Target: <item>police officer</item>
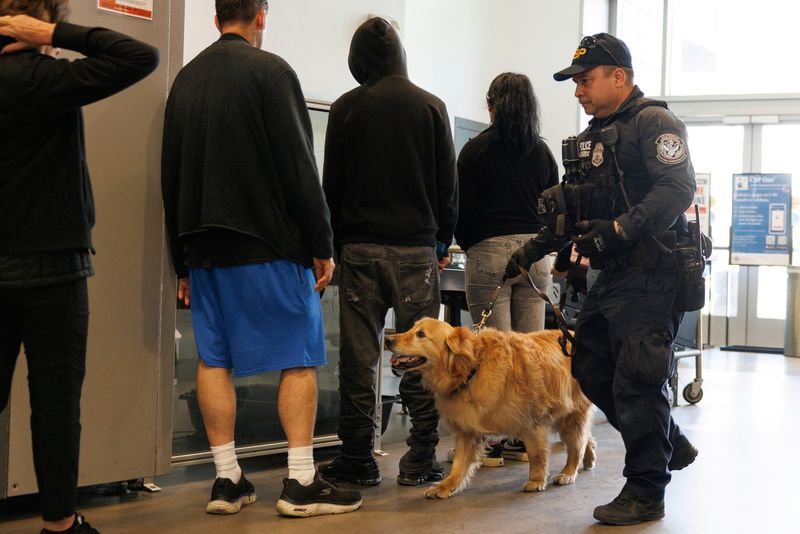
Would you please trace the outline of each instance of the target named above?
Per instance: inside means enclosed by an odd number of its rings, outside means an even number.
[[[628,480],[615,500],[594,510],[594,518],[606,524],[623,525],[664,518],[664,492],[673,472],[692,463],[698,453],[671,418],[666,384],[675,367],[672,342],[683,315],[677,302],[677,264],[676,243],[688,236],[685,210],[690,206],[695,188],[694,173],[686,145],[686,128],[666,107],[665,103],[644,98],[641,90],[634,85],[631,55],[625,43],[610,34],[602,33],[584,38],[575,52],[572,64],[554,75],[557,82],[571,79],[576,83],[575,95],[585,112],[593,117],[587,129],[577,137],[576,159],[565,158],[566,180],[545,193],[544,204],[550,222],[547,228],[513,254],[507,269],[507,277],[519,276],[519,266],[527,268],[546,253],[563,248],[572,240],[600,274],[584,302],[577,320],[572,372],[588,397],[605,413],[609,422],[620,431],[626,448],[624,475]]]

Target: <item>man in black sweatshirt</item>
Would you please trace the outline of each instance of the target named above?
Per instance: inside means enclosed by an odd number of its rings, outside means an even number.
[[[331,107],[326,142],[323,186],[331,213],[334,240],[341,257],[340,316],[341,341],[340,364],[340,456],[320,470],[331,479],[365,485],[376,485],[382,480],[373,453],[376,368],[381,354],[380,335],[388,308],[394,308],[397,331],[405,331],[423,316],[438,317],[440,304],[438,269],[447,265],[446,248],[451,242],[458,210],[454,150],[446,107],[440,99],[412,84],[407,77],[405,53],[396,30],[384,19],[374,17],[360,26],[353,37],[349,60],[350,71],[360,86],[340,97]],[[423,389],[419,373],[407,371],[400,382],[400,395],[413,420],[408,451],[400,460],[399,484],[418,485],[443,478],[442,467],[435,461],[438,417],[432,395]]]
[[[29,371],[33,456],[46,532],[97,532],[75,512],[80,440],[80,396],[84,376],[88,319],[87,277],[94,275],[90,255],[94,208],[86,161],[81,107],[119,92],[151,73],[158,65],[158,53],[153,47],[107,29],[82,27],[65,22],[68,0],[24,1],[0,0],[0,219],[0,412],[6,407],[20,344],[24,345]],[[54,60],[52,46],[73,50],[87,56],[76,61]]]

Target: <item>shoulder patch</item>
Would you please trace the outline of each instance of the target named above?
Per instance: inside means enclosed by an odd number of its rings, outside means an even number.
[[[657,158],[662,162],[666,164],[677,164],[683,162],[687,157],[687,153],[684,142],[678,135],[671,133],[666,133],[659,136],[655,141]]]

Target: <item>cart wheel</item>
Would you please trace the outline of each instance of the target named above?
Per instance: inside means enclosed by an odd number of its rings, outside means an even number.
[[[692,385],[690,382],[683,390],[683,396],[686,401],[692,404],[698,403],[703,397],[703,392],[702,388],[698,388],[697,394],[692,394]]]

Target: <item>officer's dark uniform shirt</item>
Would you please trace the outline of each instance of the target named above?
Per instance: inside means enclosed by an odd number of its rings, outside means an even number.
[[[622,234],[628,241],[633,243],[645,240],[651,235],[659,237],[669,229],[685,233],[685,219],[682,215],[690,205],[695,191],[695,178],[686,143],[687,134],[685,126],[671,111],[660,105],[650,105],[631,115],[643,102],[643,93],[637,86],[615,114],[607,119],[593,119],[587,129],[578,136],[579,148],[587,147],[580,154],[583,167],[604,167],[614,173],[610,150],[599,142],[597,132],[605,126],[613,123],[617,125],[619,139],[615,146],[619,165],[624,175],[624,185],[632,207],[627,207],[619,187],[615,187],[615,193],[611,198],[611,215],[623,229]],[[590,171],[590,181],[595,173]]]
[[[687,133],[684,124],[662,103],[645,99],[637,86],[614,115],[603,119],[592,119],[587,129],[578,136],[579,155],[586,183],[579,192],[563,184],[568,213],[568,224],[565,233],[558,236],[552,224],[526,245],[526,259],[532,263],[552,251],[562,249],[574,232],[570,225],[582,220],[615,219],[621,228],[620,235],[625,245],[619,255],[643,262],[646,270],[675,269],[664,261],[671,255],[664,250],[673,247],[676,239],[687,233],[684,213],[691,203],[695,189],[695,179],[686,144]],[[612,124],[616,126],[618,139],[614,147],[618,164],[624,176],[622,181],[630,206],[626,203],[613,159],[612,149],[600,140],[600,130]],[[612,257],[592,262],[595,268],[607,268],[614,264]]]

